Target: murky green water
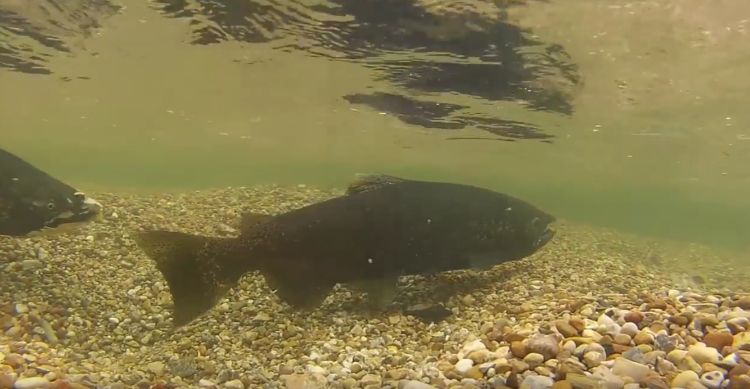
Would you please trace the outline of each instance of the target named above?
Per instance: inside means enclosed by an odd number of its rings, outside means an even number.
[[[60,178],[85,189],[157,191],[263,183],[343,185],[357,172],[376,172],[481,185],[522,197],[561,217],[655,235],[740,249],[746,248],[750,223],[750,149],[749,79],[745,75],[750,59],[748,4],[742,1],[682,2],[567,1],[533,2],[508,8],[483,1],[382,4],[367,1],[360,4],[246,0],[224,8],[211,1],[71,2],[59,9],[49,4],[33,5],[16,0],[1,0],[0,145]]]

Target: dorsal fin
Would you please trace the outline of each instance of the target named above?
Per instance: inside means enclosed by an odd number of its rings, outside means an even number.
[[[262,214],[250,212],[246,212],[241,215],[240,227],[240,231],[246,231],[251,229],[269,220],[274,217],[272,215]]]
[[[378,175],[358,174],[355,179],[355,181],[350,184],[347,189],[347,195],[351,195],[365,192],[377,189],[387,185],[390,185],[407,181],[404,179],[386,175]]]

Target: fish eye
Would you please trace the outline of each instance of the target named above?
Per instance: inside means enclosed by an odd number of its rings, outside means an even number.
[[[48,202],[46,206],[48,210],[54,210],[56,206],[57,205],[53,202]]]

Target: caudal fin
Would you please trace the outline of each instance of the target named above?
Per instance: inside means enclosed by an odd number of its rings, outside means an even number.
[[[227,290],[236,284],[243,272],[231,268],[233,263],[227,243],[228,239],[205,237],[169,231],[149,231],[137,233],[135,237],[137,243],[155,263],[167,282],[174,302],[173,322],[175,326],[180,326],[188,323],[210,309],[225,294]]]

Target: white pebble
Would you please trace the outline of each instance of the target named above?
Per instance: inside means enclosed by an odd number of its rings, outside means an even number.
[[[630,336],[631,338],[638,334],[639,332],[638,326],[634,323],[630,322],[624,323],[621,329],[621,332]]]
[[[198,386],[205,388],[211,388],[215,387],[215,383],[207,379],[200,379],[198,383]]]
[[[702,384],[711,389],[716,389],[720,388],[724,377],[722,373],[718,371],[711,371],[703,374],[700,379]]]
[[[19,304],[15,304],[15,312],[18,314],[23,314],[28,312],[29,310],[28,306],[24,304],[18,303]]]
[[[478,339],[473,341],[466,343],[463,347],[461,351],[461,356],[466,356],[475,351],[483,350],[487,350],[485,344],[480,340]]]
[[[697,362],[700,364],[707,363],[713,363],[715,364],[721,362],[721,356],[716,349],[711,347],[707,347],[703,345],[696,344],[689,347],[688,354],[690,356]]]
[[[563,349],[568,351],[571,353],[573,353],[575,351],[576,347],[576,345],[574,341],[570,340],[568,341],[566,341],[563,345]]]
[[[50,382],[46,379],[42,377],[30,377],[28,378],[21,378],[16,381],[14,385],[14,389],[33,389],[50,388]]]
[[[546,389],[551,388],[554,382],[552,378],[544,376],[533,375],[525,378],[521,384],[519,389]]]
[[[600,331],[613,336],[619,334],[621,330],[621,328],[612,318],[605,314],[599,315],[598,322]]]
[[[411,381],[408,381],[404,384],[403,389],[436,389],[435,387],[426,383],[419,381],[413,380],[409,380]]]
[[[456,370],[461,374],[463,375],[464,374],[473,367],[473,361],[470,359],[460,359],[455,365]]]
[[[629,377],[638,382],[642,382],[647,376],[651,372],[649,366],[632,361],[622,357],[618,357],[615,361],[612,369],[613,373],[619,376]]]
[[[598,366],[605,360],[605,356],[601,353],[597,351],[590,351],[585,353],[583,358],[586,365],[591,368]]]
[[[668,292],[668,297],[673,298],[679,297],[681,293],[680,292],[679,290],[671,289]]]

